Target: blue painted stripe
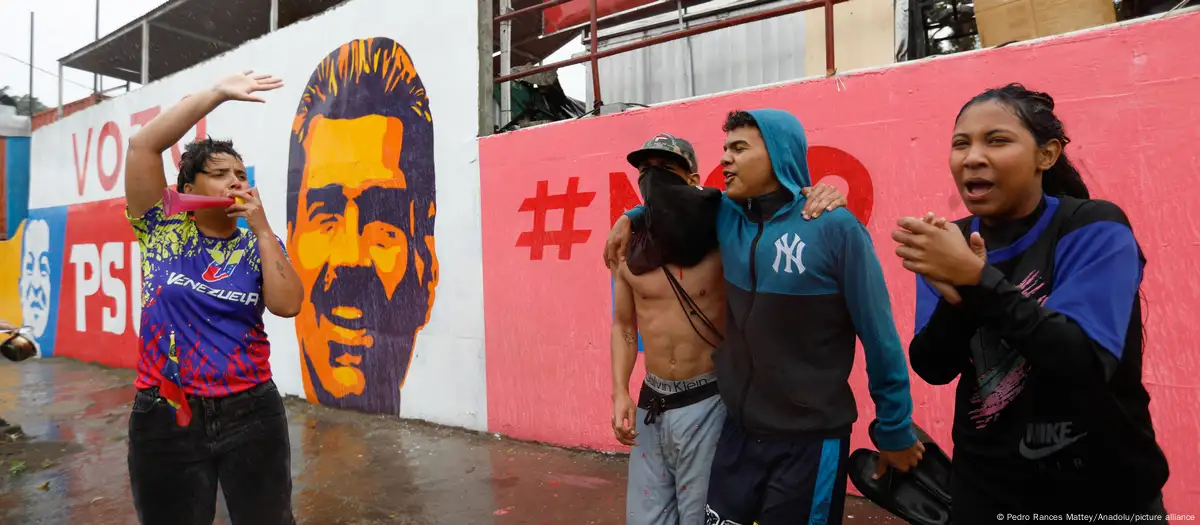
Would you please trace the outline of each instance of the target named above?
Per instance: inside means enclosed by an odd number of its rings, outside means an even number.
[[[247,178],[247,183],[249,187],[253,188],[255,185],[255,166],[246,166]],[[239,217],[237,223],[240,228],[248,229],[248,224],[244,218]],[[261,191],[260,193],[260,198],[262,198]]]
[[[610,315],[615,317],[615,283],[610,277],[610,303],[612,306],[610,309]],[[643,354],[644,350],[643,343],[642,339],[640,335],[640,329],[639,329],[637,341],[638,341],[638,352]]]
[[[1047,205],[1039,219],[1031,229],[1015,242],[1003,248],[988,252],[988,263],[994,264],[1008,260],[1022,253],[1036,242],[1055,214],[1059,205],[1059,200],[1053,197],[1046,196]],[[971,223],[971,233],[979,232],[980,218],[975,217]]]
[[[815,484],[808,525],[825,525],[829,522],[833,493],[837,478],[841,453],[841,439],[832,438],[823,440],[819,467]]]
[[[6,215],[6,238],[12,238],[17,228],[28,216],[28,206],[31,170],[31,139],[27,137],[8,137],[3,140],[5,151],[5,165],[2,171],[5,183]]]

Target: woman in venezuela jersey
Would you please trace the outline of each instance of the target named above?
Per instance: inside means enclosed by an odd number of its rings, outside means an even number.
[[[954,124],[949,162],[954,181],[971,216],[950,222],[932,217],[901,219],[893,236],[904,267],[918,275],[915,335],[910,346],[911,368],[929,384],[944,385],[958,378],[953,427],[952,515],[954,524],[994,523],[1009,513],[1094,516],[1098,513],[1164,514],[1161,492],[1169,473],[1166,459],[1156,441],[1142,378],[1143,330],[1139,292],[1145,260],[1124,212],[1112,202],[1090,199],[1086,185],[1063,151],[1069,142],[1050,96],[1014,84],[982,93],[964,105]]]
[[[163,153],[208,113],[227,100],[265,102],[253,93],[282,87],[280,79],[248,72],[227,77],[211,88],[191,95],[149,123],[130,139],[125,177],[126,212],[142,251],[143,297],[135,398],[129,423],[129,474],[138,521],[150,525],[212,524],[219,481],[233,524],[295,524],[291,508],[290,448],[284,407],[269,367],[270,345],[263,327],[264,308],[281,317],[294,317],[300,309],[303,290],[280,241],[267,222],[257,190],[249,187],[243,161],[230,142],[203,138],[188,145],[181,157],[176,189],[179,193],[211,197],[232,197],[233,205],[165,214],[163,199],[165,184]],[[245,218],[248,228],[238,227],[238,218]]]

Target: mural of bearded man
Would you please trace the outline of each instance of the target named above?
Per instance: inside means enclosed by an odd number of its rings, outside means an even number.
[[[377,37],[346,42],[323,59],[309,79],[293,121],[288,167],[287,248],[306,291],[301,312],[296,320],[304,388],[309,402],[372,413],[399,414],[401,392],[413,354],[416,337],[430,317],[439,276],[434,242],[435,204],[434,130],[427,93],[406,49],[390,39]]]

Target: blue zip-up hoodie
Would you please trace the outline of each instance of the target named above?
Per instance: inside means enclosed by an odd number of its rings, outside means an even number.
[[[911,418],[912,407],[907,362],[894,324],[887,287],[870,236],[851,212],[841,207],[808,221],[801,216],[804,199],[800,189],[811,185],[807,161],[807,143],[803,127],[795,116],[785,111],[766,109],[751,111],[766,144],[775,174],[783,187],[780,191],[738,203],[725,196],[716,220],[727,289],[728,313],[725,339],[714,352],[721,395],[732,418],[748,432],[766,437],[821,438],[848,436],[859,414],[848,379],[853,364],[857,335],[864,345],[870,394],[876,405],[878,446],[888,451],[906,448],[916,441]],[[640,206],[626,213],[636,221],[644,209]]]

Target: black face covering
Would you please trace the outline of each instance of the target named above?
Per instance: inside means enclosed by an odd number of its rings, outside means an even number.
[[[647,213],[645,229],[633,232],[628,252],[627,263],[632,273],[639,275],[668,263],[683,267],[694,267],[709,253],[717,248],[716,215],[722,197],[720,191],[712,188],[700,188],[689,185],[676,174],[663,168],[647,167],[640,172],[639,185]]]

